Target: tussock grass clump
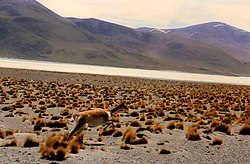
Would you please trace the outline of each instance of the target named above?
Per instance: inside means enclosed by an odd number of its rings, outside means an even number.
[[[139,119],[139,121],[145,121],[146,119],[146,118],[145,114],[142,114]]]
[[[142,138],[137,138],[133,140],[132,140],[130,144],[136,145],[141,144],[147,144],[148,142],[148,140],[144,137]]]
[[[175,127],[176,125],[176,129],[184,130],[184,122],[179,122],[177,123],[176,123]]]
[[[139,112],[135,111],[132,111],[130,114],[131,117],[138,117],[139,116]]]
[[[122,141],[126,143],[126,144],[130,144],[136,137],[136,133],[135,130],[134,130],[131,128],[127,128],[123,135]]]
[[[62,128],[67,127],[67,123],[65,119],[61,119],[53,121],[48,121],[46,125],[47,127],[52,128]]]
[[[150,132],[159,133],[161,132],[162,134],[163,126],[160,124],[153,124],[155,125],[151,125],[150,128]]]
[[[0,109],[3,111],[10,111],[11,112],[15,110],[15,107],[13,106],[6,106]]]
[[[6,135],[6,132],[5,131],[0,129],[0,138],[5,139]]]
[[[13,112],[9,112],[8,114],[4,115],[4,117],[14,117],[14,116]]]
[[[45,143],[41,144],[39,152],[41,153],[43,159],[44,158],[45,158],[49,160],[55,160],[60,161],[65,159],[68,152],[69,153],[71,151],[76,154],[79,150],[80,146],[79,145],[84,141],[80,141],[83,136],[82,134],[78,136],[74,136],[72,140],[68,141],[67,142],[68,133],[60,134],[55,134],[55,133],[51,135],[46,139]]]
[[[161,148],[159,152],[159,154],[171,154],[172,153],[171,150],[170,150],[166,148]]]
[[[38,147],[39,145],[39,141],[35,139],[30,136],[27,136],[26,138],[23,146],[26,147]]]
[[[79,152],[81,145],[77,142],[74,142],[70,143],[70,152],[73,154],[77,154]]]
[[[244,135],[250,135],[250,125],[245,125],[240,129],[239,134]]]
[[[195,141],[202,139],[201,138],[198,132],[196,131],[198,130],[196,126],[190,126],[187,131],[186,136],[188,139],[188,140]]]
[[[68,154],[68,149],[61,146],[57,148],[59,149],[56,150],[56,154],[55,159],[59,161],[65,160],[66,156],[67,152]]]
[[[211,145],[221,145],[223,143],[223,139],[219,138],[213,138],[212,141]]]
[[[230,126],[217,120],[213,120],[210,126],[211,130],[214,131],[218,131],[226,133],[228,135],[232,134],[231,133],[231,128],[229,127]]]
[[[138,121],[132,121],[130,124],[130,126],[135,127],[140,127],[141,125],[142,124]]]
[[[171,130],[176,128],[175,121],[169,121],[171,122],[167,123],[167,127],[166,125],[167,129],[171,129]]]
[[[131,149],[130,145],[127,144],[123,142],[120,144],[120,148],[126,150],[127,150]]]
[[[115,131],[112,136],[115,137],[119,137],[123,135],[122,131],[117,129],[115,129]]]
[[[98,132],[99,136],[106,136],[111,135],[115,132],[115,128],[110,127],[105,129],[104,128],[100,128]]]
[[[70,115],[70,113],[69,109],[63,109],[60,113],[61,116],[66,116]]]
[[[12,129],[7,129],[5,132],[6,136],[9,136],[14,134],[16,132]]]
[[[7,147],[17,147],[18,146],[18,142],[15,138],[5,144],[4,146]]]
[[[154,120],[152,119],[148,119],[145,121],[145,125],[153,125],[154,124]]]
[[[80,133],[79,135],[72,137],[74,138],[70,141],[69,146],[70,151],[72,154],[76,154],[78,153],[80,149],[83,144],[84,133]]]

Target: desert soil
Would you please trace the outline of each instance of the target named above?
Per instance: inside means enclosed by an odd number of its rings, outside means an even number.
[[[156,80],[110,76],[64,73],[10,69],[0,68],[0,130],[14,129],[15,133],[3,139],[0,136],[0,163],[12,164],[17,163],[27,164],[34,163],[87,163],[91,164],[110,163],[128,163],[132,164],[143,163],[185,163],[196,164],[206,163],[245,164],[250,163],[250,136],[238,134],[241,128],[244,124],[249,124],[250,98],[250,86],[242,86],[202,83]],[[44,114],[43,119],[49,120],[54,116],[60,116],[61,111],[67,109],[73,114],[79,111],[95,108],[111,108],[119,104],[121,101],[125,101],[129,110],[128,114],[124,111],[117,114],[118,124],[122,126],[117,128],[124,132],[129,127],[131,122],[139,122],[138,127],[131,126],[132,129],[137,130],[140,128],[145,130],[136,133],[142,134],[147,139],[148,143],[136,145],[128,144],[129,150],[121,149],[122,136],[118,137],[114,137],[111,135],[101,136],[101,142],[97,131],[101,126],[95,127],[84,131],[84,145],[85,149],[81,149],[77,154],[68,153],[65,159],[61,161],[51,160],[42,157],[38,147],[23,147],[24,141],[27,136],[31,136],[42,143],[51,133],[61,133],[73,129],[74,123],[70,117],[61,116],[67,123],[67,127],[59,128],[54,128],[44,127],[39,131],[34,131],[32,123],[32,119],[38,117],[39,111],[42,106],[46,107]],[[227,134],[221,131],[216,131],[211,128],[211,122],[216,119],[228,125],[231,132]],[[197,126],[200,140],[189,140],[186,136],[189,126]],[[17,139],[19,145],[8,147],[4,145],[13,138]],[[171,123],[176,125],[183,122],[184,129],[179,128],[169,129],[166,127]],[[212,138],[219,138],[223,140],[222,145],[211,145]],[[162,124],[162,129],[157,132],[149,128],[156,124]],[[160,150],[164,148],[170,150],[171,154],[159,154]],[[144,114],[146,121],[138,121]],[[147,120],[152,120],[151,124],[145,126]],[[14,108],[11,110],[4,110],[4,107],[10,107]],[[132,112],[139,114],[139,116],[130,116]],[[18,102],[22,102],[23,106],[16,106]],[[61,100],[64,105],[59,105]],[[52,103],[56,106],[49,107]],[[32,96],[36,99],[30,100]]]

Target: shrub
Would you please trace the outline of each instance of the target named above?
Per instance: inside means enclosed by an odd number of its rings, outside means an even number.
[[[112,136],[115,137],[119,137],[123,135],[122,131],[120,130],[115,129],[115,131]]]
[[[189,140],[196,141],[201,139],[201,138],[198,132],[197,131],[197,127],[195,126],[190,126],[187,131],[186,136],[188,139]]]
[[[18,145],[18,141],[15,139],[11,140],[11,141],[6,143],[4,146],[9,147],[17,147]]]
[[[98,132],[101,137],[102,135],[105,136],[112,135],[115,131],[115,129],[110,127],[109,128],[103,129],[103,128],[98,130],[100,131]]]
[[[147,139],[143,137],[144,138],[139,138],[132,140],[130,144],[135,144],[133,145],[138,144],[147,144],[148,142],[148,140]]]
[[[136,134],[135,130],[131,129],[132,128],[127,128],[123,135],[122,141],[126,143],[127,144],[129,144],[136,138]]]
[[[154,124],[154,120],[152,119],[148,119],[145,121],[145,125],[150,125]]]
[[[212,141],[211,145],[221,145],[223,142],[223,140],[219,138],[213,138]]]
[[[31,136],[27,136],[24,143],[24,147],[38,147],[39,145],[39,141],[35,139],[34,140]]]
[[[250,135],[250,125],[245,125],[240,129],[239,134],[244,135]]]
[[[9,136],[14,134],[14,130],[12,129],[7,129],[5,132],[6,136]]]
[[[165,148],[161,148],[159,152],[159,154],[171,154],[171,151],[169,149]]]
[[[5,131],[0,129],[0,138],[5,139],[6,135]]]
[[[132,148],[127,144],[123,142],[120,144],[120,148],[126,150],[128,150]]]
[[[130,113],[130,116],[133,117],[138,117],[139,116],[139,112],[135,111],[134,111]]]
[[[138,121],[132,121],[130,124],[130,126],[136,127],[140,127],[141,125],[142,124]]]
[[[176,125],[176,129],[179,129],[184,130],[184,122],[178,122]]]
[[[170,121],[167,125],[167,129],[172,129],[170,130],[175,129],[175,122],[174,121]]]
[[[213,120],[210,126],[211,130],[216,131],[224,132],[225,133],[229,135],[231,134],[231,128],[229,127],[230,126],[217,120]]]
[[[162,133],[163,126],[160,124],[155,124],[150,126],[150,131],[156,133],[162,132],[160,133]]]

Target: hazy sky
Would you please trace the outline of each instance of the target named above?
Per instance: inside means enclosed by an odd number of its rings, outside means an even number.
[[[187,26],[200,23],[215,21],[221,21],[245,30],[250,31],[250,0],[36,0],[61,16],[83,18],[95,18],[132,27],[141,27],[172,28]]]

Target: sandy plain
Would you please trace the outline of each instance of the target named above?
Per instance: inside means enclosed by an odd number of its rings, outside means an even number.
[[[0,130],[5,131],[11,129],[15,133],[8,136],[0,138],[0,163],[100,163],[191,163],[240,163],[245,164],[250,162],[250,145],[249,128],[246,135],[239,134],[243,126],[249,125],[250,109],[250,86],[209,83],[158,80],[128,77],[67,73],[25,70],[19,69],[0,68]],[[68,152],[63,160],[48,159],[43,158],[39,150],[43,142],[53,133],[59,134],[71,130],[74,124],[70,116],[78,111],[89,110],[93,108],[111,108],[117,105],[123,100],[130,111],[116,114],[116,129],[123,132],[130,127],[135,130],[138,138],[142,136],[148,141],[143,144],[128,144],[129,150],[121,149],[122,136],[116,137],[111,134],[99,136],[98,130],[100,126],[84,131],[84,147],[76,154]],[[51,128],[46,125],[39,130],[34,130],[34,119],[39,118],[49,122],[55,119],[66,121],[65,126]],[[38,140],[40,145],[33,147],[24,147],[27,135]],[[191,127],[195,127],[199,136],[197,139],[188,138],[187,134]],[[212,145],[214,138],[222,139],[224,143],[217,145]],[[12,139],[17,139],[18,146],[6,146]],[[169,150],[169,154],[159,154],[162,149]],[[69,110],[68,115],[62,115],[63,110]],[[156,130],[155,125],[162,125]],[[223,128],[217,128],[221,124]]]

